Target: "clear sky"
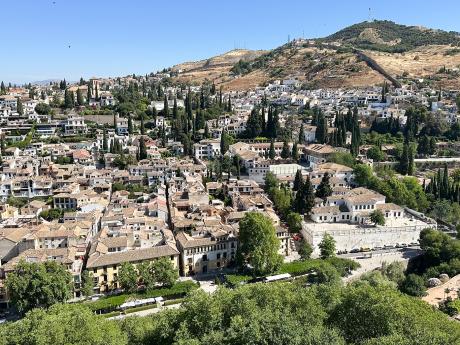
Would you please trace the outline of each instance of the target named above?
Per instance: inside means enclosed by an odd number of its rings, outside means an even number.
[[[270,49],[286,42],[288,38],[302,37],[313,38],[328,35],[346,26],[369,19],[369,7],[372,19],[386,19],[409,25],[419,25],[447,30],[460,31],[460,0],[439,1],[411,0],[355,0],[292,1],[256,0],[187,0],[181,1],[129,0],[2,0],[0,6],[2,33],[1,37],[0,80],[19,83],[54,78],[72,80],[94,76],[119,76],[133,73],[144,74],[181,62],[206,58],[235,48]]]

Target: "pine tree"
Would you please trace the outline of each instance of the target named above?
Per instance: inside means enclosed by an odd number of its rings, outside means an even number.
[[[281,153],[281,158],[286,159],[288,159],[290,156],[290,151],[289,146],[287,141],[285,140],[283,143],[283,147]]]
[[[23,105],[22,101],[20,97],[18,97],[17,100],[17,111],[19,115],[23,115],[24,113]]]
[[[274,140],[272,139],[270,143],[269,153],[268,155],[271,160],[275,159],[276,154],[274,144]]]
[[[139,160],[142,160],[147,158],[147,150],[144,138],[142,135],[139,141]]]

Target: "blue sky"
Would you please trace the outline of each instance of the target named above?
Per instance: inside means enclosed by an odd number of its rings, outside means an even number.
[[[235,48],[270,49],[286,42],[288,37],[321,37],[332,33],[348,25],[367,20],[370,6],[372,19],[386,19],[409,25],[420,25],[447,30],[460,31],[458,16],[460,9],[460,1],[385,0],[354,1],[334,0],[325,1],[219,0],[150,1],[144,0],[53,0],[2,0],[1,8],[2,46],[0,64],[0,80],[22,83],[52,78],[76,80],[80,77],[125,75],[133,73],[144,74],[185,61],[203,59]]]

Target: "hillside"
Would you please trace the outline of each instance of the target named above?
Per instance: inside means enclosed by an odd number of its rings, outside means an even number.
[[[408,26],[402,25],[389,21],[373,21],[371,22],[364,22],[352,25],[337,32],[323,39],[319,40],[323,42],[339,42],[345,45],[350,45],[356,48],[389,52],[394,53],[402,53],[422,46],[431,45],[460,45],[460,34],[456,32],[448,32],[441,30],[430,29],[419,26]]]
[[[214,81],[217,84],[224,82],[226,76],[228,76],[233,66],[240,61],[250,61],[262,55],[267,52],[260,50],[256,51],[252,50],[236,49],[226,53],[204,60],[182,63],[172,67],[172,72],[179,72],[178,81],[189,81],[197,83],[201,83],[206,79]]]
[[[276,79],[295,77],[303,82],[305,87],[316,88],[359,87],[380,84],[386,79],[400,82],[410,78],[423,78],[436,87],[460,88],[460,75],[458,71],[460,64],[460,37],[458,33],[397,24],[389,21],[375,21],[356,24],[343,29],[327,37],[313,40],[297,40],[269,51],[236,50],[205,60],[173,66],[173,71],[181,71],[176,79],[180,81],[188,81],[200,83],[206,79],[213,81],[225,89],[244,90],[265,84]],[[367,62],[363,62],[363,57],[369,58]]]

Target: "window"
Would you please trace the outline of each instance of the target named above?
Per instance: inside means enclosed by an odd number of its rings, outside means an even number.
[[[221,254],[219,252],[217,255],[217,259],[220,259],[221,258]]]

